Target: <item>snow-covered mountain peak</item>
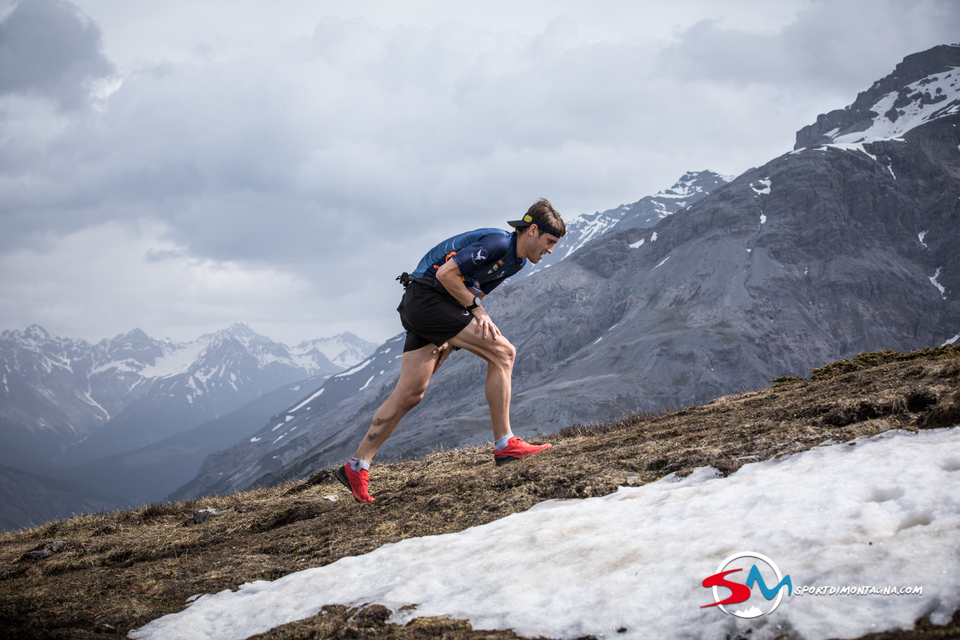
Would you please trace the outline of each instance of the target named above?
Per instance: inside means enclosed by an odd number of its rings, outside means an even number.
[[[854,103],[842,109],[818,116],[817,122],[798,131],[795,149],[811,148],[823,145],[847,146],[900,138],[912,129],[937,119],[960,113],[960,45],[941,45],[927,51],[907,56],[890,75],[876,82],[866,91],[860,93]]]
[[[947,73],[932,75],[909,85],[904,89],[887,93],[871,107],[871,111],[878,113],[868,129],[843,134],[837,129],[824,135],[835,144],[857,144],[901,137],[911,129],[938,118],[960,113],[960,65]]]
[[[221,341],[227,339],[236,339],[245,342],[252,340],[270,340],[264,336],[258,334],[242,321],[239,321],[234,323],[227,328],[211,333],[201,335],[197,341],[210,342]]]
[[[97,433],[106,425],[146,425],[143,430],[150,442],[166,429],[186,428],[190,420],[201,422],[212,419],[282,385],[304,379],[335,374],[360,361],[377,346],[346,333],[326,340],[340,359],[328,358],[319,350],[294,354],[284,345],[259,334],[242,322],[189,342],[152,339],[139,328],[93,345],[83,340],[57,337],[35,324],[22,331],[4,331],[0,337],[0,419],[16,425],[17,434],[7,436],[22,438],[55,438],[57,452],[37,444],[44,456],[57,456],[68,448],[86,447],[85,459],[112,446],[109,435]]]
[[[312,354],[321,354],[331,362],[339,366],[347,368],[355,366],[375,350],[378,345],[364,340],[349,332],[345,332],[332,337],[301,342],[289,351],[295,357],[308,357]]]
[[[38,341],[43,341],[51,339],[51,335],[44,329],[36,324],[32,324],[23,332],[22,336],[24,339]]]
[[[253,330],[243,321],[236,322],[223,332],[230,335],[239,340],[246,345],[248,345],[253,342],[270,342],[269,338],[257,333]]]
[[[692,171],[684,174],[673,186],[631,204],[623,204],[608,211],[577,215],[567,222],[567,233],[552,254],[545,255],[539,264],[521,272],[521,277],[527,277],[543,270],[573,254],[587,243],[613,229],[623,229],[633,227],[651,227],[664,218],[704,197],[717,187],[729,182],[732,178],[709,171]]]
[[[715,187],[732,180],[733,176],[725,176],[709,171],[686,172],[672,187],[658,192],[651,198],[687,199],[699,195],[705,195]]]

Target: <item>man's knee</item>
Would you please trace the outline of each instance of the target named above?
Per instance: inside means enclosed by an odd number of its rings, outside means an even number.
[[[401,393],[399,400],[402,410],[405,413],[418,405],[422,400],[425,393],[425,389],[416,389],[412,390],[408,390]]]
[[[500,366],[512,370],[517,354],[516,348],[505,338],[501,337],[497,341],[495,354],[496,358],[496,363]]]

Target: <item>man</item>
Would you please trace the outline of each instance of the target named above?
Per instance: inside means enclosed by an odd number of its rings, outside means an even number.
[[[400,377],[395,390],[375,413],[371,426],[352,459],[336,471],[336,476],[360,502],[373,502],[368,490],[370,462],[405,414],[420,402],[432,376],[454,349],[465,349],[488,361],[485,391],[490,410],[495,442],[494,459],[498,465],[537,453],[552,445],[531,445],[513,436],[510,424],[511,379],[516,349],[500,332],[482,305],[483,298],[508,277],[518,272],[529,261],[537,264],[544,254],[550,253],[565,231],[565,223],[545,198],[532,205],[523,219],[507,223],[516,229],[513,233],[490,228],[464,233],[444,241],[426,254],[413,273],[400,276],[406,292],[398,309],[406,335]]]

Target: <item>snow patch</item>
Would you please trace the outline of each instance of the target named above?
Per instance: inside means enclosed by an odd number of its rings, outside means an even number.
[[[756,188],[752,182],[750,185],[757,195],[769,195],[771,192],[771,187],[772,181],[768,178],[762,179],[756,182],[764,187],[760,189]]]
[[[929,278],[931,282],[939,291],[942,299],[946,301],[945,289],[937,280],[941,272],[942,267],[938,267],[934,275]]]
[[[325,388],[320,388],[320,389],[302,402],[295,407],[289,410],[289,414],[297,411],[309,403],[313,400],[318,397],[324,392]]]
[[[616,493],[598,498],[544,502],[520,513],[457,533],[406,539],[366,554],[290,574],[271,582],[260,580],[196,599],[181,612],[161,617],[129,633],[130,639],[240,639],[319,613],[325,604],[356,606],[378,602],[393,611],[391,621],[404,624],[415,617],[443,616],[470,621],[474,629],[512,629],[522,637],[643,639],[688,637],[715,640],[735,636],[769,640],[788,628],[793,636],[821,640],[913,627],[915,619],[928,614],[933,624],[945,624],[960,603],[960,555],[954,553],[960,522],[960,492],[955,491],[960,471],[960,428],[910,432],[898,431],[747,465],[725,478],[712,468],[700,468],[682,480],[672,475],[642,487],[621,487]],[[771,558],[792,582],[773,618],[739,619],[708,606],[716,601],[701,581],[717,572],[718,564],[735,552],[756,552]],[[922,586],[921,595],[813,595],[808,588]],[[755,596],[740,605],[745,612],[758,605],[769,612],[769,604],[755,588]]]
[[[364,361],[363,363],[333,377],[339,378],[351,375],[363,369],[367,366],[373,361],[373,357]]]
[[[837,134],[829,135],[835,145],[858,144],[884,140],[900,139],[906,133],[916,127],[935,119],[960,113],[960,90],[956,78],[951,79],[952,73],[946,73],[927,77],[909,85],[903,90],[911,99],[910,103],[898,110],[895,120],[890,120],[886,114],[891,112],[899,96],[899,91],[893,91],[880,98],[870,109],[878,115],[867,130],[834,137]],[[925,95],[928,102],[924,103],[921,97]],[[936,102],[929,102],[935,98]],[[955,67],[953,71],[960,70]]]
[[[620,219],[612,219],[599,216],[591,221],[581,218],[585,223],[580,227],[581,231],[579,238],[572,244],[564,255],[563,259],[567,258],[591,240],[603,234],[618,223]]]
[[[87,401],[87,403],[95,407],[101,411],[105,417],[108,422],[111,417],[108,411],[92,398],[91,393],[89,389],[83,394],[83,398]],[[3,380],[6,389],[6,378],[5,374]],[[8,388],[7,390],[8,394],[9,392]]]

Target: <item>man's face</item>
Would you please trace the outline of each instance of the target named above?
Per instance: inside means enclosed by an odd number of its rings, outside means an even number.
[[[557,236],[547,233],[540,234],[539,230],[533,225],[528,232],[532,234],[530,248],[527,257],[532,263],[537,264],[545,254],[552,254],[553,249],[559,240]]]

